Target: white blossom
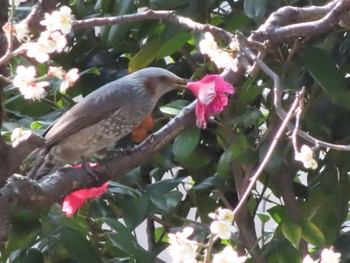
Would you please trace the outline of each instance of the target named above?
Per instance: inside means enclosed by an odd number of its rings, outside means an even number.
[[[295,156],[295,160],[302,162],[304,166],[306,169],[310,169],[310,168],[314,170],[317,169],[318,165],[316,161],[313,157],[313,153],[312,149],[308,146],[307,145],[303,145],[301,148],[300,152],[296,152]]]
[[[29,136],[31,136],[31,132],[30,131],[26,131],[21,128],[15,128],[12,132],[11,137],[12,147],[17,147],[20,142],[28,139]]]
[[[26,67],[22,66],[18,66],[16,70],[16,75],[13,81],[13,85],[18,88],[21,93],[24,97],[26,99],[34,99],[39,100],[44,97],[46,92],[45,91],[44,87],[48,86],[49,84],[47,81],[35,82],[35,74],[36,76],[35,68],[32,66]]]
[[[63,76],[63,80],[60,86],[60,92],[65,92],[69,87],[73,86],[73,85],[79,78],[78,69],[74,68],[70,70]]]
[[[169,236],[169,241],[170,245],[168,249],[170,254],[172,258],[172,262],[175,263],[196,263],[196,255],[197,255],[196,251],[198,247],[198,243],[196,241],[192,241],[187,238],[193,233],[193,228],[189,227],[185,227],[182,232],[177,232],[174,234],[171,233],[167,236]]]
[[[52,76],[60,79],[63,79],[63,77],[66,73],[62,68],[62,67],[49,66],[48,72],[47,74],[48,76]]]
[[[234,216],[233,211],[229,210],[230,209],[225,209],[219,208],[218,210],[218,214],[217,219],[220,220],[228,222],[232,222],[234,218]]]
[[[16,24],[14,24],[14,33],[18,41],[21,42],[25,41],[29,39],[29,30],[27,24],[24,22],[20,22]]]
[[[222,239],[230,239],[231,235],[232,232],[236,230],[235,229],[231,222],[220,220],[216,220],[211,223],[210,228],[211,233],[216,234]]]
[[[324,249],[321,254],[321,263],[336,263],[340,262],[341,253],[336,253],[331,249]]]
[[[321,254],[321,259],[316,261],[314,260],[308,255],[304,258],[302,263],[317,263],[315,262],[324,263],[339,263],[340,261],[341,254],[339,253],[335,253],[332,248],[328,249],[323,249],[322,253]]]
[[[50,37],[50,32],[46,31],[43,31],[40,36],[36,42],[27,43],[27,47],[28,49],[27,54],[28,56],[36,59],[39,63],[43,63],[49,60],[49,55],[47,55],[56,51],[56,43]]]
[[[302,263],[313,263],[317,262],[313,260],[310,256],[311,255],[306,255],[308,256],[304,256],[306,257],[304,258]]]
[[[26,2],[26,0],[15,0],[13,1],[14,3],[15,8],[16,7],[20,5],[22,2]],[[9,0],[9,4],[11,7],[12,3],[12,0]]]
[[[214,254],[212,263],[242,263],[246,261],[247,257],[245,256],[243,256],[239,257],[237,252],[230,246],[226,246],[222,252],[215,254]]]
[[[41,81],[43,82],[33,82],[31,83],[27,86],[23,86],[19,87],[20,92],[21,92],[25,99],[28,99],[39,100],[45,96],[46,92],[44,88],[45,87],[49,85],[49,83],[45,81]]]
[[[214,39],[214,38],[211,33],[207,32],[204,35],[204,39],[202,39],[199,43],[199,48],[201,52],[202,53],[208,55],[213,62],[215,63],[218,68],[235,67],[236,67],[236,63],[235,61],[229,53],[220,49]]]
[[[25,85],[29,85],[27,84],[34,81],[35,74],[36,76],[35,68],[32,66],[26,67],[21,65],[17,67],[16,71],[16,75],[13,80],[13,84],[15,87],[19,87]]]
[[[216,213],[209,213],[209,217],[215,220],[231,222],[233,222],[234,218],[233,210],[232,212],[231,210],[224,208],[223,210],[220,206],[215,212]]]
[[[204,39],[202,39],[199,43],[199,48],[201,52],[201,53],[209,55],[212,52],[218,49],[217,43],[215,42],[214,38],[211,33],[207,32],[204,35]]]
[[[72,26],[72,19],[71,10],[70,8],[66,6],[62,6],[59,11],[53,11],[51,14],[47,13],[45,15],[45,19],[39,23],[43,24],[42,25],[46,26],[47,30],[53,32],[59,30],[64,34],[68,34],[71,30]]]
[[[67,40],[64,34],[63,36],[60,32],[56,31],[51,34],[50,37],[53,41],[55,45],[55,51],[59,52],[59,53],[63,51],[67,44]]]

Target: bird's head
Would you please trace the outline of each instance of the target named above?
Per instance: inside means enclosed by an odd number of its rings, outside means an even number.
[[[186,85],[189,80],[183,79],[179,77],[165,69],[153,67],[142,69],[134,73],[133,75],[143,82],[143,86],[146,92],[150,94],[155,100],[157,100],[166,93],[172,90],[186,88]]]

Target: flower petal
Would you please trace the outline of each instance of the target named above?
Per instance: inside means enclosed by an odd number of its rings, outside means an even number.
[[[234,89],[232,85],[225,81],[223,77],[219,75],[206,75],[202,80],[195,82],[189,82],[187,85],[190,90],[194,93],[198,100],[196,107],[197,126],[201,128],[205,128],[207,120],[211,116],[219,113],[227,106],[228,102],[227,94],[234,94]]]
[[[65,198],[62,207],[62,211],[67,215],[65,216],[70,217],[80,208],[81,208],[87,199],[98,197],[107,191],[108,183],[109,182],[105,182],[101,187],[97,187],[85,189],[78,190],[71,193]]]
[[[206,128],[206,123],[208,119],[208,115],[206,113],[205,107],[198,101],[197,105],[196,106],[196,116],[197,120],[196,122],[198,127],[203,128],[203,129]]]

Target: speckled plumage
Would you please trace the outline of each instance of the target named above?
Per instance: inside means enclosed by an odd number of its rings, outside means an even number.
[[[47,170],[43,173],[47,173],[48,167],[60,165],[77,161],[83,157],[87,157],[93,153],[104,148],[109,144],[117,141],[132,131],[145,117],[151,113],[160,97],[166,93],[178,87],[183,85],[187,82],[168,71],[160,68],[146,68],[109,83],[96,90],[87,96],[74,106],[49,127],[44,134],[46,141],[46,147],[44,151],[45,157],[44,156],[45,163],[37,166],[36,171],[31,172],[31,177],[42,177],[40,170]]]

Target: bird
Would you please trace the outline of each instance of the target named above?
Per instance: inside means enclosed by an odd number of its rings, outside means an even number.
[[[110,144],[118,141],[133,131],[142,121],[147,116],[152,112],[160,98],[165,94],[173,90],[186,87],[188,80],[181,78],[165,69],[154,67],[149,67],[137,71],[107,84],[97,89],[85,97],[66,112],[51,125],[47,129],[43,134],[45,141],[45,145],[40,154],[37,161],[29,173],[29,177],[35,179],[39,179],[64,164],[77,162],[85,159]]]

